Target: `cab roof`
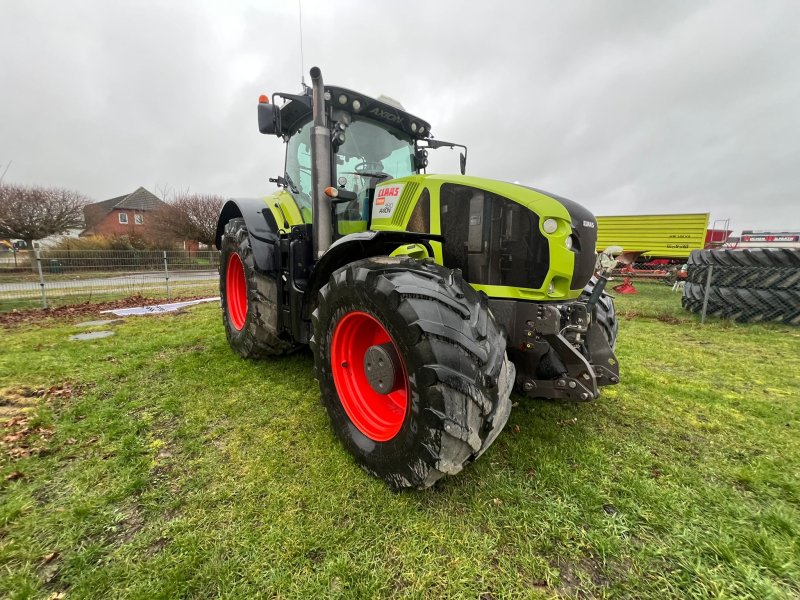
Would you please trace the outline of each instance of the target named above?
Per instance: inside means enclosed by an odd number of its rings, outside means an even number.
[[[343,110],[353,115],[383,123],[400,130],[415,139],[426,139],[430,137],[430,123],[388,103],[345,88],[325,85],[326,109]],[[281,135],[292,135],[312,117],[312,105],[311,88],[306,88],[302,94],[277,93],[273,95],[289,100],[280,108],[281,116]]]

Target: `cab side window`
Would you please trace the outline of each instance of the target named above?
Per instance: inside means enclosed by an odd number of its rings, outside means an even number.
[[[310,137],[312,122],[310,121],[299,129],[290,139],[287,145],[285,172],[295,189],[289,189],[298,204],[298,208],[303,212],[304,208],[311,212],[311,196],[312,192],[311,171],[311,142]]]

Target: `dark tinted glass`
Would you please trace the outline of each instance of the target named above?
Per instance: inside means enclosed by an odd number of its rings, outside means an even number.
[[[450,268],[460,268],[468,282],[479,284],[532,288],[540,288],[549,268],[549,249],[547,241],[539,231],[537,215],[524,207],[506,198],[475,188],[453,184],[444,184],[441,189],[441,232],[445,239],[443,246],[444,264]]]

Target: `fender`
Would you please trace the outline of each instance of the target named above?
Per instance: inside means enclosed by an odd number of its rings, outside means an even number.
[[[414,243],[421,244],[427,248],[429,256],[434,256],[429,241],[444,242],[443,236],[436,234],[388,230],[378,230],[355,233],[344,236],[332,244],[325,253],[316,263],[311,274],[304,294],[302,315],[306,319],[310,319],[311,313],[315,307],[318,292],[328,281],[333,272],[342,266],[360,259],[378,256],[388,256],[400,245]]]
[[[215,245],[217,249],[221,249],[221,240],[226,224],[233,218],[243,218],[247,227],[255,263],[258,270],[272,273],[277,269],[274,256],[276,243],[279,239],[277,222],[262,198],[237,198],[227,200],[221,211],[216,228]]]

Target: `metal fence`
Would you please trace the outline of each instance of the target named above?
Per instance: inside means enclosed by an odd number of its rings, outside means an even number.
[[[218,285],[219,251],[172,251],[42,250],[30,252],[8,253],[0,255],[0,304],[17,305],[37,304],[46,307],[54,302],[62,303],[123,296],[140,295],[170,299],[178,296],[216,294]]]
[[[800,251],[786,252],[769,249],[760,249],[756,251],[741,250],[719,251],[699,251],[693,254],[688,263],[682,301],[684,309],[701,314],[701,323],[709,316],[741,322],[778,322],[793,325],[800,325]]]

